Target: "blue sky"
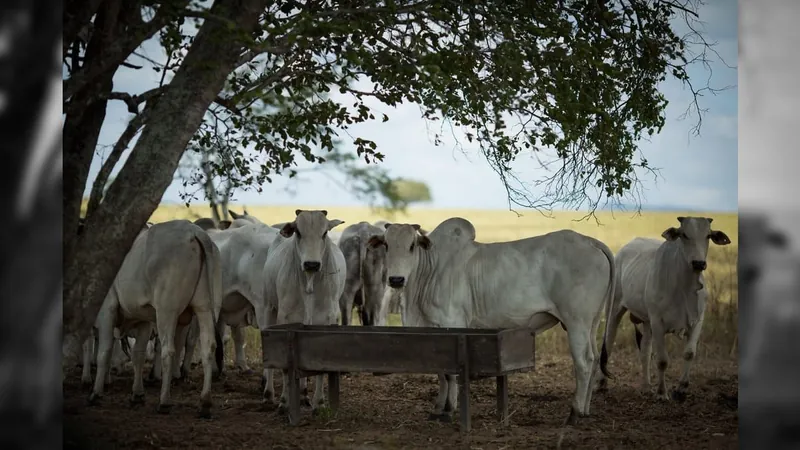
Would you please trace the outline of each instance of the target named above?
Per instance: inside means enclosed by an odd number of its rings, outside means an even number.
[[[668,79],[661,88],[671,103],[666,111],[667,121],[662,133],[640,144],[640,150],[652,167],[660,168],[660,176],[656,182],[650,175],[644,178],[644,206],[713,211],[735,211],[737,207],[737,55],[737,3],[727,1],[715,1],[701,9],[707,41],[719,43],[715,48],[732,68],[726,67],[714,56],[712,86],[734,86],[724,92],[703,96],[701,106],[707,109],[700,136],[689,136],[696,117],[679,119],[691,101],[690,93],[677,81]],[[498,177],[475,147],[468,147],[461,131],[453,132],[464,148],[456,148],[456,139],[445,137],[445,145],[433,145],[433,131],[422,118],[417,105],[407,104],[394,108],[372,103],[376,110],[387,114],[391,119],[385,123],[378,121],[350,128],[351,134],[374,140],[385,157],[383,165],[392,176],[417,179],[429,184],[433,198],[430,207],[455,208],[508,209],[505,189]],[[261,192],[235,192],[234,202],[250,205],[265,204],[311,206],[359,206],[359,201],[323,174],[303,174],[301,182],[278,178]],[[113,101],[108,105],[107,116],[99,140],[99,155],[106,155],[131,117],[123,102]],[[149,69],[135,70],[120,68],[114,79],[114,90],[137,94],[157,86],[160,75]],[[522,155],[514,165],[515,171],[531,181],[545,174],[531,157]],[[138,51],[150,58],[163,61],[163,54],[156,42],[150,40]],[[179,193],[184,189],[175,181],[164,195],[162,202],[181,202]],[[691,72],[695,86],[704,86],[709,73],[698,64]],[[94,179],[101,164],[101,158],[95,158],[90,171],[90,180]],[[349,101],[336,91],[334,98]]]

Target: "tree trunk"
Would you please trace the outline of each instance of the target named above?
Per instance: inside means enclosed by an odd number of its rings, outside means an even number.
[[[86,106],[66,115],[63,131],[63,161],[64,179],[63,202],[64,250],[65,266],[71,259],[75,249],[80,208],[91,164],[105,117],[108,102],[105,96],[112,91],[114,70],[99,77],[98,84],[78,92],[72,100],[77,104]],[[116,3],[108,3],[99,9],[95,24],[96,30],[87,46],[84,61],[86,67],[99,63],[106,58],[105,48],[124,31],[124,25],[120,18],[129,12]]]
[[[224,21],[206,20],[200,29],[180,68],[165,92],[152,107],[150,118],[130,156],[95,213],[87,219],[85,232],[78,238],[76,255],[65,269],[65,291],[64,334],[79,333],[81,339],[86,336],[119,269],[136,236],[157,207],[173,176],[182,155],[189,141],[198,128],[208,107],[223,87],[227,77],[235,68],[244,43],[236,39],[241,30],[230,30]],[[265,9],[266,0],[219,0],[211,7],[211,13],[239,24],[249,34],[255,30],[259,15]]]

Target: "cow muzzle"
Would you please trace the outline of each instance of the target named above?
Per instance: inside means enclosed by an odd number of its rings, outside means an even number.
[[[321,263],[318,261],[306,261],[302,263],[303,269],[303,270],[307,272],[314,273],[319,272],[319,271],[321,267]]]
[[[388,277],[388,283],[391,288],[399,289],[400,288],[404,287],[405,283],[405,277],[401,276],[392,276]]]
[[[706,261],[702,261],[694,260],[691,263],[692,269],[695,271],[700,272],[704,271],[707,267],[707,265]]]

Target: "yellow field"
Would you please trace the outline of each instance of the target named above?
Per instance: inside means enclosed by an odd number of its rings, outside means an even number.
[[[580,220],[585,214],[576,212],[555,212],[553,218],[534,212],[527,212],[520,218],[513,212],[501,210],[410,209],[406,215],[399,215],[393,218],[377,215],[367,208],[349,207],[328,207],[329,217],[344,220],[346,225],[364,220],[371,222],[382,219],[407,223],[417,223],[430,232],[442,221],[451,217],[462,217],[471,221],[476,228],[478,241],[485,242],[505,241],[538,235],[561,229],[571,229],[603,241],[615,252],[633,238],[638,236],[659,238],[666,228],[677,225],[677,216],[703,215],[714,219],[713,228],[725,232],[733,243],[723,247],[710,244],[706,282],[710,296],[705,323],[698,352],[702,356],[711,352],[717,355],[727,355],[736,336],[737,312],[736,303],[738,290],[736,268],[738,241],[738,214],[732,213],[647,212],[637,215],[631,212],[598,212],[599,226],[594,219]],[[193,219],[210,216],[208,208],[203,206],[161,205],[153,214],[151,221],[156,222],[177,219]],[[269,224],[293,220],[295,209],[320,209],[324,207],[292,206],[247,206],[248,213]],[[565,334],[560,327],[555,327],[537,338],[537,346],[544,351],[549,350],[567,351]],[[617,340],[621,346],[633,346],[633,332],[630,322],[624,318]],[[248,356],[257,361],[259,346],[256,330],[249,330]],[[675,338],[669,339],[673,352],[681,344]],[[242,213],[241,205],[230,205],[231,210]],[[399,325],[399,318],[391,317],[392,324]]]

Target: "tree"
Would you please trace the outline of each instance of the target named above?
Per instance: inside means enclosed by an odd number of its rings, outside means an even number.
[[[398,178],[392,182],[392,186],[398,197],[406,204],[420,203],[433,201],[429,188],[425,182],[402,178]]]
[[[680,37],[672,28],[671,20],[679,14],[692,28],[699,5],[691,0],[606,1],[552,0],[537,2],[463,2],[424,0],[365,1],[217,0],[210,7],[179,0],[94,0],[89,2],[65,1],[63,60],[69,74],[64,81],[64,140],[65,332],[87,330],[137,233],[158,205],[188,145],[210,146],[210,126],[218,126],[228,139],[251,152],[234,152],[229,165],[242,173],[242,184],[257,187],[286,172],[292,177],[297,156],[320,163],[312,149],[332,150],[337,131],[347,133],[349,126],[377,118],[364,99],[371,97],[389,106],[408,101],[419,103],[426,118],[465,128],[508,189],[510,204],[543,208],[554,198],[569,201],[586,197],[587,187],[593,185],[606,197],[626,195],[637,183],[634,167],[647,167],[646,160],[635,158],[636,142],[662,129],[666,99],[656,88],[669,75],[685,81],[695,95],[711,87],[694,88],[685,68],[693,62],[704,62],[708,46],[697,31]],[[76,234],[81,198],[108,101],[125,101],[133,117],[117,145],[124,149],[141,129],[133,151],[101,202],[86,214],[86,233]],[[550,147],[562,163],[547,200],[530,197],[510,166],[521,153],[539,154]],[[112,77],[117,70],[135,70],[146,65],[173,75],[148,91],[137,95],[113,91]],[[156,32],[167,56],[164,62],[134,64],[127,59]],[[357,155],[368,163],[385,159],[373,141],[353,136]],[[352,106],[313,94],[333,89],[353,97]],[[187,19],[195,21],[199,30],[194,36],[181,27]],[[356,80],[369,80],[372,87],[356,87]],[[691,46],[700,41],[701,53]],[[390,117],[376,114],[385,123]]]

